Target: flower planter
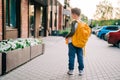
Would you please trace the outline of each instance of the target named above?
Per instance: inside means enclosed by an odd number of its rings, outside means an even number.
[[[30,51],[31,49],[31,57],[30,58],[32,59],[44,53],[44,44],[40,44],[32,46],[31,47]]]
[[[42,40],[34,38],[19,38],[14,40],[12,39],[4,40],[0,42],[0,75],[4,75],[6,73],[14,69],[27,62],[33,58],[34,58],[44,53],[44,44],[42,44]],[[30,46],[33,45],[35,46]]]
[[[42,54],[44,54],[45,48],[45,44],[42,44]]]
[[[11,70],[12,70],[17,67],[25,63],[26,61],[27,63],[30,59],[30,47],[26,47],[22,49],[18,49],[11,51],[10,51],[6,53],[2,53],[3,56],[1,57],[4,57],[3,62],[2,72],[3,74],[10,71]]]
[[[0,76],[2,73],[2,53],[0,53]]]

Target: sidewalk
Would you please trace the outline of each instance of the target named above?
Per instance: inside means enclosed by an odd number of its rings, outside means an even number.
[[[90,48],[91,49],[87,50],[87,53],[89,52],[90,54],[86,54],[88,55],[84,58],[85,66],[85,74],[83,76],[79,76],[78,74],[77,65],[77,61],[75,64],[75,68],[74,75],[70,76],[66,74],[68,69],[67,67],[68,67],[67,45],[66,45],[63,37],[58,37],[52,36],[54,37],[49,37],[43,38],[43,39],[45,43],[45,51],[43,55],[39,56],[27,63],[19,67],[14,70],[3,76],[0,76],[0,80],[120,80],[120,57],[116,56],[116,58],[114,61],[112,56],[110,56],[111,58],[108,57],[110,63],[106,63],[107,61],[106,57],[104,57],[103,53],[99,54],[94,54],[95,52],[93,53],[94,48],[92,48],[89,42],[92,41],[92,37],[88,43],[88,47],[87,45],[86,49]],[[113,65],[114,62],[115,62],[116,65]],[[111,59],[113,60],[110,60]],[[110,70],[111,69],[113,70]]]

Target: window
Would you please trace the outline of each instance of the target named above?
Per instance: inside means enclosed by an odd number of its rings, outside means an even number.
[[[29,28],[30,32],[29,36],[31,37],[34,37],[35,33],[35,22],[34,24],[35,20],[35,14],[34,10],[35,12],[34,7],[34,3],[30,1],[29,10],[29,22],[30,28],[29,26],[30,30]]]
[[[16,8],[16,4],[17,6],[16,0],[6,0],[6,26],[9,27],[16,28],[16,11],[17,13]]]
[[[110,30],[118,30],[118,27],[108,27],[105,29]]]

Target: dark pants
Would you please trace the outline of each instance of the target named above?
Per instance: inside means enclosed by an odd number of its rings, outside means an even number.
[[[68,67],[69,65],[69,70],[74,70],[74,64],[75,58],[75,54],[77,54],[77,60],[79,65],[78,68],[79,70],[83,70],[84,66],[83,57],[83,49],[81,48],[76,47],[71,44],[73,43],[69,43],[68,46],[69,50],[68,48],[69,52],[68,50],[69,62]]]

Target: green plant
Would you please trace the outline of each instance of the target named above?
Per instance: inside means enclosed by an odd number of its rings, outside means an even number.
[[[21,49],[29,46],[37,45],[42,43],[42,40],[41,39],[29,38],[17,38],[19,39],[11,40],[13,39],[5,40],[1,41],[0,44],[0,53],[10,51],[21,48]]]

